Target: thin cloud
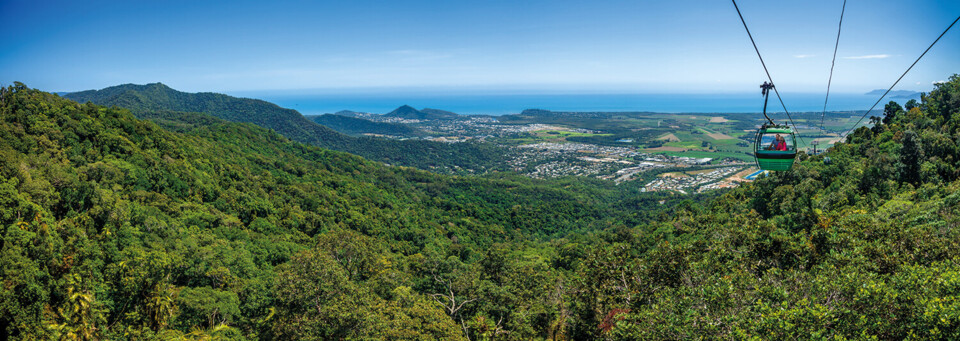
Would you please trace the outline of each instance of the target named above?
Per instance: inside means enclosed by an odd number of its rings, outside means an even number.
[[[934,85],[939,84],[943,84],[947,82],[943,80],[938,80],[940,81],[933,81],[932,84]]]
[[[798,54],[800,55],[796,55],[793,57],[801,59],[806,58],[814,57],[817,55],[809,54]]]
[[[886,54],[876,54],[874,55],[870,55],[854,56],[842,57],[845,59],[882,59],[890,57],[890,55]]]

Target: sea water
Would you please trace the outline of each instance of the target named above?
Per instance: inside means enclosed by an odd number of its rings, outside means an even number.
[[[465,115],[502,115],[519,113],[526,109],[542,109],[554,111],[608,112],[639,111],[674,113],[745,113],[761,112],[764,98],[759,94],[685,94],[545,94],[445,95],[375,94],[286,94],[277,92],[264,94],[251,93],[237,94],[246,97],[261,99],[277,104],[282,107],[294,109],[305,115],[317,115],[345,110],[382,114],[387,113],[403,105],[409,105],[418,109],[429,108],[445,110]],[[852,94],[831,94],[827,107],[828,111],[868,110],[880,97],[876,95]],[[792,112],[818,112],[824,109],[824,95],[807,93],[781,93],[786,109]],[[783,107],[775,96],[771,96],[767,110],[771,112],[783,112]],[[904,104],[909,98],[884,98],[875,110],[883,111],[883,105],[891,100]]]

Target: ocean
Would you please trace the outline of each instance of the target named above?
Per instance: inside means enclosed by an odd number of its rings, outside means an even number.
[[[239,96],[261,99],[277,104],[282,107],[294,109],[305,115],[317,115],[345,110],[382,114],[387,113],[403,105],[409,105],[417,109],[430,108],[445,110],[465,115],[501,115],[518,113],[526,109],[542,109],[554,111],[591,111],[596,112],[641,111],[672,113],[746,113],[761,112],[763,104],[763,97],[758,92],[754,94],[562,94],[539,95],[420,95],[380,94],[295,94],[273,93],[264,94],[246,93]],[[879,95],[849,94],[832,94],[826,110],[836,111],[866,110],[877,101]],[[782,97],[789,112],[819,112],[823,109],[824,95],[808,93],[783,93]],[[771,96],[767,111],[782,112],[782,107],[775,96]],[[909,98],[886,98],[874,109],[883,111],[883,105],[891,100],[904,104]]]

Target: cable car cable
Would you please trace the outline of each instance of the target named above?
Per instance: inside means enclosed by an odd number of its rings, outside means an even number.
[[[744,27],[758,56],[765,71],[767,76],[770,83],[774,83],[767,68],[758,48],[737,5],[735,0],[732,1]],[[789,112],[786,108],[784,103],[775,86],[773,89],[785,112],[792,125],[793,125],[798,134],[797,137],[801,142],[805,143],[802,138],[799,134],[799,130],[793,120]]]
[[[944,31],[913,63],[890,87],[864,115],[858,120],[856,124],[847,131],[847,133],[840,137],[843,138],[850,134],[862,121],[883,99],[899,82],[920,60],[953,26],[960,20],[960,16],[958,16]]]
[[[838,26],[838,30],[833,57],[831,64],[830,72],[825,100],[822,114],[821,123],[820,127],[822,132],[826,132],[824,126],[825,114],[831,86],[836,57],[838,49],[839,42],[842,26],[842,22],[845,10],[846,0],[844,0],[842,8],[839,22]]]

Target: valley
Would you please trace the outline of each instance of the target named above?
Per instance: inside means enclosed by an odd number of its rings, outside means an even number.
[[[739,173],[749,174],[757,170],[752,155],[755,130],[763,121],[761,114],[725,113],[692,114],[688,113],[617,112],[554,112],[546,110],[530,109],[517,114],[499,116],[479,115],[459,115],[446,111],[444,116],[429,115],[409,106],[403,106],[390,113],[378,114],[347,111],[319,116],[306,116],[311,120],[319,122],[321,117],[329,123],[331,115],[368,123],[355,125],[341,133],[399,140],[424,140],[451,144],[469,142],[493,144],[507,151],[501,161],[506,166],[498,168],[533,178],[553,178],[569,176],[583,176],[612,181],[619,185],[630,186],[646,191],[669,191],[683,194],[715,189],[736,187],[745,180]],[[855,112],[831,112],[824,116],[824,129],[804,124],[819,120],[821,113],[800,113],[797,122],[804,140],[797,143],[809,153],[813,153],[810,142],[816,140],[818,149],[829,148]],[[717,175],[688,182],[681,178],[662,176],[674,172],[712,171],[716,169],[725,169]],[[382,124],[394,126],[390,133],[383,134]],[[354,127],[368,127],[366,131]]]

